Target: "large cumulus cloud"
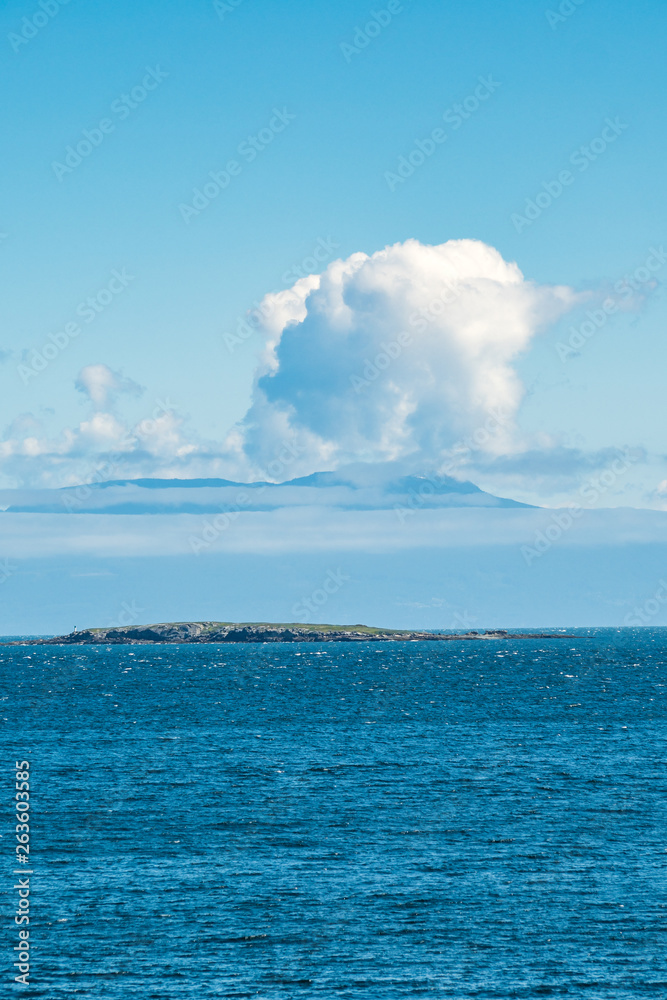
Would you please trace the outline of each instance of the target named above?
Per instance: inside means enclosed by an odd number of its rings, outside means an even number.
[[[256,379],[253,403],[240,429],[243,450],[259,470],[268,468],[287,441],[294,442],[302,471],[334,466],[347,461],[393,461],[412,457],[417,463],[431,465],[486,423],[490,414],[503,414],[487,447],[500,451],[507,448],[523,390],[512,364],[541,326],[552,321],[574,304],[576,296],[569,288],[538,286],[526,280],[515,263],[506,262],[495,249],[475,240],[457,240],[433,247],[408,239],[368,256],[362,252],[332,263],[321,276],[299,281],[291,290],[266,296],[263,306],[266,348]]]
[[[513,364],[541,326],[552,321],[577,301],[569,288],[538,286],[526,280],[517,266],[480,241],[459,240],[432,247],[410,239],[370,255],[361,252],[331,263],[321,275],[309,275],[287,290],[265,296],[260,307],[264,345],[256,373],[251,404],[244,418],[220,441],[203,440],[170,403],[147,402],[142,420],[129,420],[123,417],[123,402],[143,392],[130,378],[99,363],[86,366],[79,374],[75,386],[85,397],[89,414],[75,426],[55,431],[32,413],[16,418],[0,438],[0,485],[67,485],[100,477],[220,477],[238,480],[267,479],[277,481],[358,462],[386,463],[387,473],[439,470],[473,480],[480,470],[492,492],[494,460],[519,455],[535,445],[522,439],[513,424],[524,391]]]

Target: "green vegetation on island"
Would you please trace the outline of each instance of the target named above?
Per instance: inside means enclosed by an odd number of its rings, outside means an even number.
[[[347,626],[327,624],[277,623],[258,622],[254,623],[206,622],[177,622],[138,626],[128,626],[86,629],[51,638],[29,639],[11,643],[24,645],[148,644],[304,642],[424,641],[490,640],[524,638],[568,638],[563,633],[552,635],[545,633],[509,633],[504,630],[491,630],[483,632],[448,633],[378,628],[359,624]]]

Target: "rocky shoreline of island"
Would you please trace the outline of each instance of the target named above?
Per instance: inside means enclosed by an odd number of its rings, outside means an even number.
[[[149,625],[83,629],[66,635],[13,641],[3,645],[67,645],[168,644],[302,642],[359,642],[468,641],[516,639],[574,638],[563,633],[510,633],[505,630],[470,631],[463,633],[444,633],[376,628],[362,625],[353,626],[255,623],[203,622],[180,622]]]

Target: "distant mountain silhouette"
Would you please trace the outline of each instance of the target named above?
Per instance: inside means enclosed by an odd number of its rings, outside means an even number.
[[[131,514],[218,513],[229,509],[251,511],[307,506],[321,506],[354,510],[378,510],[402,507],[417,509],[458,507],[526,508],[532,506],[485,492],[472,483],[441,475],[402,475],[393,463],[378,465],[357,463],[335,471],[319,472],[279,484],[266,482],[241,483],[224,479],[121,479],[58,489],[32,489],[0,490],[0,512]]]

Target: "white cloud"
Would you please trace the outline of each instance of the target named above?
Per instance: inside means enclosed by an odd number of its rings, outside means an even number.
[[[99,478],[98,469],[105,468],[105,478],[173,477],[283,480],[352,463],[400,463],[405,472],[429,472],[436,468],[475,481],[478,471],[492,493],[496,482],[507,485],[509,469],[493,468],[493,459],[552,452],[559,442],[523,439],[514,424],[524,391],[513,364],[539,330],[579,300],[570,288],[535,285],[493,248],[475,240],[458,240],[431,247],[410,239],[372,254],[356,253],[296,282],[291,289],[265,296],[260,307],[265,345],[258,364],[252,402],[244,419],[219,442],[204,441],[173,408],[147,405],[143,420],[128,421],[121,413],[121,397],[141,395],[141,386],[100,362],[83,367],[74,385],[86,398],[90,412],[78,425],[53,432],[31,413],[15,419],[0,442],[0,486],[66,486]]]
[[[111,369],[106,364],[90,364],[81,370],[75,383],[77,389],[86,395],[96,410],[107,410],[111,408],[121,393],[138,396],[145,392],[143,388],[134,381]]]
[[[86,482],[118,478],[224,476],[230,467],[229,456],[218,444],[203,441],[188,427],[187,419],[167,401],[146,404],[145,416],[138,421],[129,421],[114,410],[121,394],[139,395],[144,391],[136,383],[102,364],[85,366],[76,378],[75,386],[87,397],[90,413],[74,427],[67,427],[57,433],[50,432],[45,421],[29,413],[17,417],[7,429],[0,443],[0,487],[33,486],[60,487]]]
[[[498,452],[512,447],[513,422],[524,391],[512,364],[541,326],[552,321],[577,301],[569,288],[538,286],[525,280],[517,265],[505,261],[495,249],[474,240],[458,240],[431,247],[410,239],[369,256],[360,252],[334,262],[320,275],[298,282],[290,291],[267,296],[263,303],[267,346],[257,374],[253,403],[242,425],[243,449],[261,475],[287,440],[296,443],[301,458],[283,477],[353,461],[391,461],[412,456],[418,465],[431,466],[499,411],[503,413],[501,432],[492,435],[487,447]]]
[[[250,554],[263,555],[295,555],[299,553],[376,553],[411,552],[413,559],[426,550],[481,549],[486,546],[515,548],[517,566],[524,567],[519,547],[534,544],[535,535],[554,523],[552,511],[523,509],[479,509],[421,510],[400,524],[394,510],[370,511],[346,511],[312,507],[260,512],[240,512],[227,530],[219,530],[198,557],[193,555],[191,538],[200,538],[213,517],[185,514],[147,517],[141,514],[58,514],[4,513],[0,517],[0,551],[6,560],[69,555],[101,557],[182,555],[205,560],[214,555]],[[620,509],[616,510],[586,510],[557,538],[557,548],[609,546],[609,550],[627,545],[667,545],[667,518],[662,511]],[[400,579],[402,569],[396,569],[396,579]]]

